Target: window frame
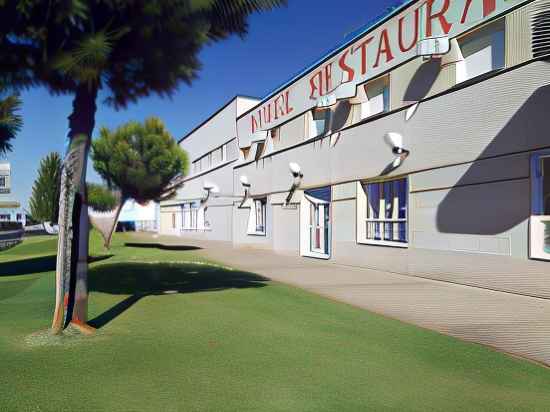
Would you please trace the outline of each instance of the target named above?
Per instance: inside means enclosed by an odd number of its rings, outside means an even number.
[[[357,181],[357,188],[356,211],[357,212],[356,221],[357,230],[356,233],[356,243],[361,244],[402,248],[408,248],[410,243],[410,232],[409,228],[410,214],[410,180],[408,176],[402,176],[383,180],[369,181]],[[386,199],[381,197],[384,191],[379,191],[378,201],[379,205],[378,210],[379,218],[373,218],[369,217],[370,205],[368,191],[368,185],[378,184],[383,188],[385,184],[400,181],[404,181],[406,185],[405,198],[404,196],[405,208],[405,218],[393,218],[379,217],[382,210],[386,211]],[[399,227],[395,228],[395,225],[404,224],[405,241],[393,240],[389,240],[385,239],[386,229],[386,224],[393,224],[393,238],[395,238],[395,233],[399,234]],[[380,239],[369,238],[368,227],[369,223],[376,223],[380,224],[379,232]],[[394,194],[392,198],[394,204],[392,208],[399,214],[399,210],[400,198]],[[397,201],[397,208],[394,206]]]
[[[359,122],[384,113],[388,113],[391,109],[390,92],[391,83],[389,74],[387,74],[371,80],[358,86],[363,88],[364,94],[367,100],[356,104],[357,110],[359,111],[358,116],[357,122]],[[365,105],[370,103],[374,98],[379,96],[382,95],[383,103],[383,108],[381,111],[363,116],[363,113]],[[382,89],[382,93],[376,95],[371,99],[368,98],[369,93],[368,88],[373,86],[379,82],[383,82],[384,86]]]
[[[500,32],[502,33],[502,66],[498,67],[493,67],[489,70],[471,77],[459,78],[459,72],[462,66],[466,65],[466,56],[464,60],[456,63],[455,66],[455,84],[458,85],[466,83],[498,71],[506,68],[506,26],[507,22],[505,16],[482,25],[458,36],[457,39],[461,53],[463,53],[463,44],[473,40],[475,36],[480,34],[485,31],[493,34]],[[502,30],[495,30],[491,32],[491,26],[495,28],[499,25],[502,27]],[[467,68],[461,69],[466,70]]]
[[[314,139],[318,137],[327,135],[330,131],[330,124],[332,112],[331,108],[313,108],[307,112],[307,115],[305,116],[306,124],[306,140]],[[312,130],[314,130],[314,124],[315,126],[315,131],[317,128],[316,123],[321,121],[325,122],[324,123],[324,127],[322,132],[314,135],[312,134]],[[320,119],[316,120],[314,114],[317,113],[321,113],[321,112],[325,114],[324,119]]]
[[[247,226],[247,235],[256,236],[267,236],[267,197],[252,198],[251,201]],[[263,222],[263,230],[258,230],[258,219],[259,213]],[[258,205],[260,205],[260,210],[258,210]]]

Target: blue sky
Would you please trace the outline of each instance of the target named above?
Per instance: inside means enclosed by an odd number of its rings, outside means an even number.
[[[182,85],[171,100],[154,96],[144,99],[122,111],[117,111],[99,102],[96,118],[96,132],[99,126],[115,127],[129,120],[140,120],[153,115],[161,117],[175,138],[181,137],[234,96],[239,94],[262,97],[344,40],[345,36],[362,26],[392,5],[397,0],[349,0],[337,2],[330,0],[288,0],[288,7],[250,17],[250,33],[244,40],[234,37],[206,48],[200,54],[203,67],[198,78],[190,87]],[[33,89],[23,94],[23,113],[25,124],[14,145],[14,150],[7,158],[12,164],[14,196],[26,207],[40,159],[52,151],[63,152],[64,140],[67,130],[67,118],[71,109],[71,96],[50,96],[45,89]],[[88,181],[100,181],[96,173],[89,167]]]

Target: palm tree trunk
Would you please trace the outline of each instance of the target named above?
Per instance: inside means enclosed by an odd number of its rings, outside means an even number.
[[[87,161],[95,120],[97,88],[81,85],[77,88],[73,102],[73,111],[69,118],[69,134],[70,144],[63,163],[59,217],[59,233],[56,272],[56,302],[52,325],[53,332],[59,333],[72,322],[82,327],[86,332],[88,294],[87,283],[89,226],[86,187],[86,173]]]

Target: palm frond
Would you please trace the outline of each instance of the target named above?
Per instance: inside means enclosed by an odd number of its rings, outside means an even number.
[[[12,150],[11,140],[15,138],[17,134],[23,127],[23,121],[22,116],[18,114],[21,108],[22,103],[18,95],[12,95],[0,100],[0,154],[4,155],[5,153]]]

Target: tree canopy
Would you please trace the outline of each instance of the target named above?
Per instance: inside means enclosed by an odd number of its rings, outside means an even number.
[[[60,190],[60,182],[62,163],[60,155],[56,152],[52,152],[41,160],[38,171],[38,176],[33,185],[31,197],[29,203],[30,213],[34,221],[41,222],[51,222],[56,223],[58,217]]]
[[[143,204],[151,200],[159,200],[166,192],[176,177],[186,174],[188,169],[188,159],[186,154],[177,144],[160,119],[153,117],[146,119],[144,123],[132,122],[125,124],[114,130],[102,127],[99,136],[92,144],[92,157],[94,168],[109,186],[119,190],[123,199],[134,199],[139,203]]]
[[[189,83],[195,78],[200,65],[197,54],[204,45],[227,37],[232,34],[243,36],[248,30],[247,18],[253,12],[267,10],[285,3],[285,0],[69,0],[5,0],[0,3],[0,75],[6,84],[18,87],[44,86],[54,93],[73,93],[80,84],[105,89],[105,100],[118,108],[152,93],[170,96],[181,81]]]
[[[88,183],[87,185],[88,205],[92,207],[95,210],[101,212],[105,212],[113,210],[117,207],[118,203],[117,195],[111,190],[104,185],[99,184],[95,183]]]

